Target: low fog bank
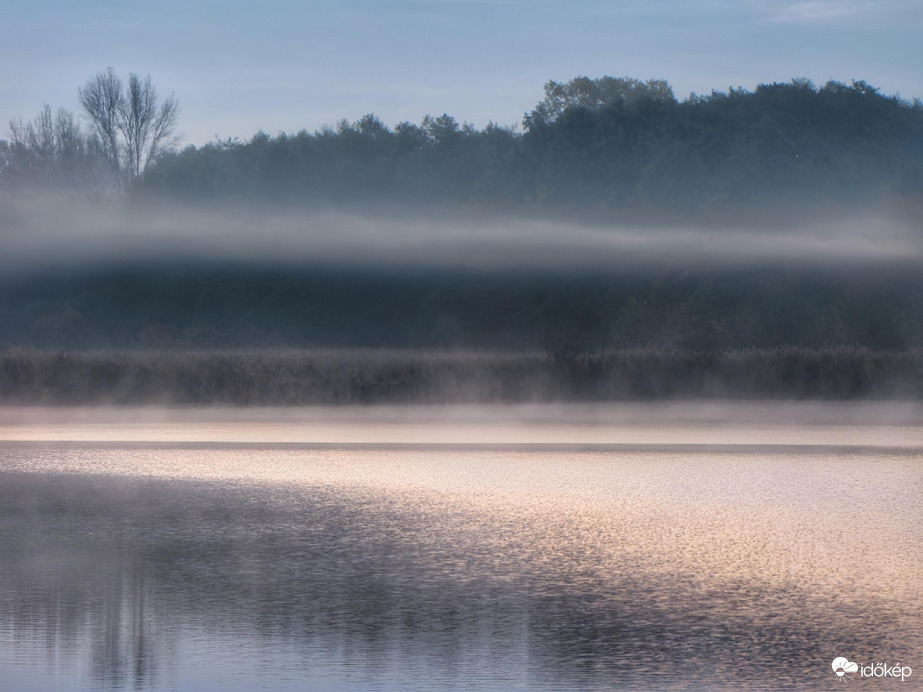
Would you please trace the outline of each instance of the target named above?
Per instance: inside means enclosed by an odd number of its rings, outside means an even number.
[[[534,268],[552,269],[599,268],[645,265],[670,266],[782,263],[797,265],[852,263],[914,263],[923,261],[923,225],[870,208],[866,213],[807,219],[801,225],[777,227],[756,224],[716,227],[685,225],[675,221],[669,225],[600,223],[578,213],[550,218],[462,210],[458,207],[433,208],[293,209],[262,205],[210,207],[124,200],[94,205],[48,197],[0,198],[0,265],[5,273],[80,266],[101,266],[157,260],[190,260],[391,266],[459,267],[497,269]]]
[[[842,347],[895,350],[923,348],[923,229],[894,217],[873,215],[816,222],[797,229],[624,226],[464,211],[457,207],[342,210],[284,211],[254,205],[220,208],[119,200],[93,206],[52,198],[0,198],[0,348],[181,350],[347,348],[538,350],[565,356],[617,349],[649,349],[712,353],[726,350],[793,348],[826,349]]]

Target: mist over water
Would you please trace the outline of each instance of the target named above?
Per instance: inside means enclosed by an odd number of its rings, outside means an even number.
[[[774,229],[605,225],[492,214],[310,211],[125,204],[94,207],[56,200],[0,201],[2,346],[102,350],[90,357],[17,351],[3,355],[5,391],[51,408],[0,408],[0,680],[31,690],[139,689],[504,690],[829,689],[832,659],[904,661],[923,674],[920,467],[923,451],[918,398],[923,327],[917,268],[923,261],[920,227],[882,214]],[[605,399],[604,381],[627,399],[676,392],[783,392],[785,396],[902,396],[909,401],[853,406],[677,403],[639,406],[446,407],[450,392],[464,400]],[[305,403],[321,386],[334,402],[404,400],[405,407],[223,409],[61,408],[61,402]],[[450,356],[433,365],[418,348],[460,346],[532,350],[465,371]],[[402,353],[184,353],[168,358],[156,349],[322,347],[407,348]],[[640,348],[673,354],[645,370],[647,352],[631,352],[625,361],[579,358],[592,350]],[[536,387],[517,395],[525,365],[540,361]],[[716,370],[743,389],[708,388]],[[432,382],[420,378],[421,366],[442,368]],[[797,348],[831,348],[823,358]],[[142,349],[128,357],[104,349]]]

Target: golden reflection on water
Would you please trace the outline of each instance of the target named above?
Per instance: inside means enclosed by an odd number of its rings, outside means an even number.
[[[923,674],[923,528],[921,428],[913,410],[889,417],[887,407],[869,407],[845,424],[824,408],[803,409],[800,423],[774,409],[741,407],[720,424],[717,409],[703,413],[660,409],[659,427],[623,408],[556,416],[545,410],[491,422],[482,412],[456,411],[454,420],[424,412],[419,427],[391,411],[287,412],[279,422],[268,412],[199,411],[184,421],[167,412],[161,427],[150,414],[103,412],[108,422],[90,421],[101,413],[55,412],[35,424],[10,411],[0,413],[0,440],[104,440],[87,445],[0,443],[0,473],[128,479],[234,488],[294,518],[302,505],[330,497],[352,509],[347,530],[360,554],[383,554],[363,575],[363,593],[376,588],[411,620],[432,582],[485,600],[504,589],[528,601],[526,647],[511,656],[534,650],[559,659],[567,689],[606,683],[604,658],[612,670],[632,670],[634,689],[665,689],[685,681],[661,679],[664,647],[689,647],[688,660],[711,668],[689,669],[687,679],[715,689],[825,689],[830,658],[842,654],[861,661],[900,656]],[[507,442],[510,448],[258,448],[264,442]],[[516,442],[589,441],[675,444],[671,450],[516,450]],[[287,519],[271,528],[230,522],[236,541],[250,529],[270,541],[287,531],[294,546],[312,531],[330,531],[334,525],[309,526]],[[759,661],[800,646],[805,653],[765,680],[733,657],[740,651]],[[248,442],[247,447],[118,445],[123,441]],[[247,566],[248,553],[241,553],[235,570],[288,570],[279,560]],[[701,444],[753,444],[753,451],[701,450]],[[651,641],[626,647],[633,659],[621,661],[618,643],[642,635]],[[840,635],[858,650],[834,651]],[[818,447],[815,451],[771,447],[798,443]],[[619,635],[625,617],[634,629]]]
[[[52,449],[37,458],[27,453],[12,455],[4,470],[148,477],[358,490],[382,495],[419,514],[453,518],[455,532],[470,526],[482,542],[498,542],[497,552],[520,562],[529,546],[541,545],[545,555],[567,555],[568,561],[595,571],[602,580],[628,561],[650,573],[680,574],[705,583],[744,581],[773,588],[794,584],[847,601],[873,594],[903,599],[921,593],[920,548],[923,543],[923,512],[920,458],[853,455],[836,459],[791,455],[672,453],[639,453],[371,450]],[[508,526],[516,526],[515,541],[504,540]]]

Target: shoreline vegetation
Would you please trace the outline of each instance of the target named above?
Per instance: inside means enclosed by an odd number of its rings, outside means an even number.
[[[775,399],[792,400],[923,399],[923,349],[887,351],[844,347],[828,349],[785,348],[708,351],[637,349],[591,352],[563,349],[552,352],[491,352],[376,350],[135,351],[66,352],[17,349],[0,351],[0,405],[178,405],[287,406],[329,404],[512,403],[567,401],[631,401],[685,399]]]

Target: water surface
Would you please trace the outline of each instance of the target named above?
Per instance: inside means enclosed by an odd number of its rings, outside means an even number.
[[[390,690],[829,689],[838,682],[829,664],[838,655],[860,662],[899,661],[923,673],[923,503],[923,430],[916,406],[698,406],[247,410],[0,410],[0,688],[15,690]],[[912,689],[915,681],[862,680],[866,687]]]

